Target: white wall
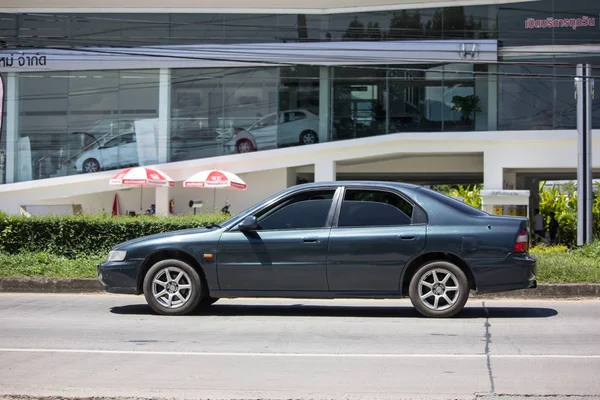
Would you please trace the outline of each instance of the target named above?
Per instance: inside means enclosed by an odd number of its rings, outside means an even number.
[[[483,171],[483,153],[475,153],[473,154],[447,155],[448,154],[436,154],[429,156],[404,154],[393,160],[369,162],[351,165],[337,165],[337,173],[435,173],[452,173],[479,172]]]
[[[169,190],[169,198],[175,200],[174,214],[194,213],[189,207],[189,200],[203,200],[204,207],[196,212],[210,212],[216,199],[217,210],[221,208],[227,199],[231,204],[230,212],[238,213],[268,197],[295,184],[295,171],[292,167],[251,173],[239,175],[248,184],[248,189],[244,191],[218,189],[184,188],[180,182]],[[155,203],[156,188],[123,188],[118,190],[113,190],[90,194],[46,199],[20,204],[52,205],[81,204],[85,213],[95,214],[103,212],[111,213],[115,194],[118,193],[120,211],[123,216],[130,210],[141,214]],[[213,201],[213,192],[216,197]]]
[[[375,137],[257,152],[243,155],[233,155],[159,165],[158,167],[179,182],[173,191],[178,212],[184,212],[191,197],[186,191],[180,194],[184,200],[179,200],[181,181],[203,169],[224,169],[241,175],[247,180],[249,188],[246,192],[218,193],[217,204],[222,206],[226,195],[232,203],[232,211],[237,212],[296,182],[289,175],[293,168],[316,164],[327,167],[333,162],[342,162],[335,168],[338,172],[343,168],[355,168],[374,172],[378,169],[401,168],[411,168],[413,172],[454,171],[483,170],[485,189],[498,189],[503,187],[504,169],[545,168],[549,169],[566,168],[577,168],[577,144],[575,131],[519,131],[515,132],[449,132],[392,134]],[[89,200],[90,210],[112,208],[113,188],[107,183],[116,171],[108,171],[100,173],[0,185],[0,209],[11,214],[19,214],[19,205],[30,204],[40,204],[49,200],[62,204],[82,196]],[[398,158],[393,161],[383,161],[369,165],[355,166],[344,166],[344,161],[363,159],[369,157]],[[132,190],[125,194],[126,198],[121,205],[122,210],[132,207],[139,209],[139,192]],[[593,142],[593,167],[600,168],[600,131],[595,131]],[[148,190],[143,202],[146,209],[152,201],[152,191]],[[457,153],[483,153],[483,162],[479,156],[456,157]],[[212,204],[212,194],[198,194],[204,200]],[[410,158],[411,155],[432,155],[436,158]],[[321,176],[329,176],[329,171]]]

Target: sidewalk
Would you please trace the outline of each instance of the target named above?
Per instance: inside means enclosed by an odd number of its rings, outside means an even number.
[[[97,279],[67,279],[45,278],[14,278],[0,277],[0,292],[25,293],[100,293],[106,292]],[[600,298],[600,284],[587,284],[538,284],[537,289],[531,289],[505,292],[490,294],[472,294],[472,298],[503,298],[526,299],[567,299]]]

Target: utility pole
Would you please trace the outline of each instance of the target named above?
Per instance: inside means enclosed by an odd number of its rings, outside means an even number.
[[[581,246],[589,243],[593,240],[592,221],[592,154],[591,150],[592,128],[592,117],[591,119],[592,100],[594,93],[594,82],[591,76],[592,69],[590,64],[578,64],[576,69],[575,86],[575,94],[577,101],[578,157],[577,182],[578,201],[577,222],[577,245]]]

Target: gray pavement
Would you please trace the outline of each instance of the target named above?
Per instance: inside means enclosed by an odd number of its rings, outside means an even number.
[[[142,297],[101,294],[5,294],[0,294],[0,397],[6,395],[92,397],[157,397],[185,399],[484,399],[538,396],[545,398],[600,398],[600,300],[563,301],[471,299],[463,313],[454,319],[438,320],[420,318],[407,300],[221,300],[207,311],[179,317],[165,317],[152,314]]]

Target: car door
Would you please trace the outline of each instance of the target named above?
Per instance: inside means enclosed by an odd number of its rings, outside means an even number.
[[[345,190],[339,211],[334,221],[329,241],[327,271],[330,290],[337,292],[397,292],[402,271],[408,260],[423,250],[426,238],[426,223],[413,223],[424,221],[425,214],[415,205],[396,192],[371,188],[352,188]],[[412,218],[419,215],[424,218]]]
[[[323,291],[328,292],[326,266],[326,261],[331,222],[333,217],[335,188],[308,190],[287,197],[257,212],[258,230],[242,232],[236,227],[222,235],[218,246],[217,263],[220,290],[245,291]]]
[[[252,126],[249,131],[254,138],[258,149],[275,148],[277,147],[278,135],[278,114],[274,113],[265,117]]]
[[[112,168],[118,166],[119,148],[120,143],[121,145],[121,138],[122,137],[118,136],[108,141],[104,146],[98,148],[101,160],[99,160],[102,168]]]
[[[121,135],[122,142],[119,146],[119,165],[124,166],[137,165],[139,164],[137,146],[135,133],[131,132],[126,134]]]

